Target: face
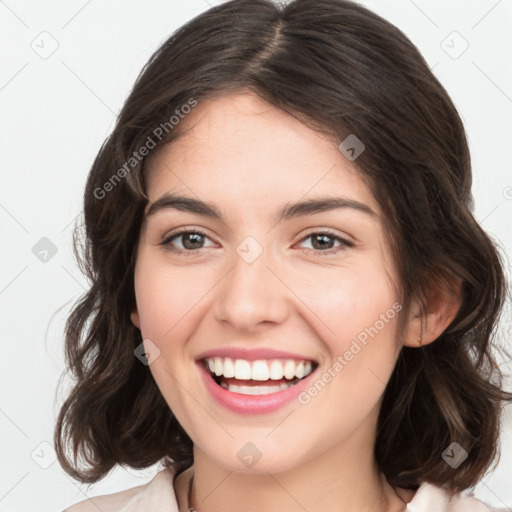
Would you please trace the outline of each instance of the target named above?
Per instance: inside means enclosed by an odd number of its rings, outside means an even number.
[[[400,347],[396,341],[399,310],[395,289],[397,275],[383,231],[382,212],[355,167],[331,141],[253,94],[238,94],[201,102],[182,122],[187,133],[152,156],[147,169],[148,204],[138,247],[135,274],[136,307],[131,316],[150,354],[150,370],[167,403],[202,455],[232,471],[282,472],[326,456],[341,458],[351,450],[372,450],[381,396],[393,369]],[[288,208],[297,203],[330,199],[342,200],[334,208]],[[172,194],[208,204],[212,211],[195,207],[169,199]],[[206,356],[210,356],[213,373],[220,372],[222,385],[217,384],[207,368]],[[261,459],[254,465],[247,464],[247,456],[261,454]],[[278,392],[273,384],[297,383]],[[300,372],[314,370],[302,379]]]

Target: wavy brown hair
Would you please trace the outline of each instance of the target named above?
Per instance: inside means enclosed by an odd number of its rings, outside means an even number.
[[[470,157],[464,128],[452,101],[414,45],[399,29],[360,5],[345,0],[295,0],[282,7],[266,0],[234,0],[210,9],[182,26],[153,54],[139,76],[118,117],[114,130],[101,147],[89,173],[84,196],[84,222],[75,229],[75,255],[92,286],[77,302],[67,320],[65,334],[67,368],[75,383],[58,416],[53,440],[60,464],[69,475],[88,484],[103,478],[117,463],[141,470],[169,456],[179,473],[192,464],[192,441],[169,409],[148,368],[133,355],[142,335],[129,319],[135,304],[134,279],[135,255],[143,212],[148,200],[145,190],[143,146],[170,144],[180,133],[180,123],[170,123],[171,116],[182,117],[186,104],[235,92],[250,91],[339,142],[354,133],[366,146],[355,163],[384,212],[388,237],[398,268],[403,320],[413,298],[425,305],[430,289],[461,282],[459,311],[447,329],[432,343],[420,348],[403,348],[386,389],[379,417],[374,457],[391,485],[414,489],[424,480],[457,491],[475,485],[497,458],[501,408],[512,396],[502,389],[502,376],[490,347],[506,295],[503,268],[496,246],[473,218]],[[443,460],[441,452],[455,440],[468,452],[468,458],[456,471]]]

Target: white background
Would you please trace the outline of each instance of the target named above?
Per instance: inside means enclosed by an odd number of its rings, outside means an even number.
[[[104,139],[114,126],[115,118],[136,77],[148,57],[177,27],[217,2],[201,0],[187,1],[86,1],[30,2],[0,0],[0,45],[2,49],[0,73],[1,136],[0,159],[0,215],[2,230],[0,277],[0,297],[2,357],[0,361],[0,511],[60,511],[71,504],[91,496],[114,492],[147,482],[158,468],[137,472],[120,468],[92,487],[76,485],[55,462],[44,469],[52,460],[52,440],[55,417],[66,389],[66,381],[56,396],[57,382],[63,370],[63,325],[71,304],[85,291],[86,282],[73,260],[71,238],[74,221],[79,212],[87,172]],[[500,243],[503,253],[511,254],[512,174],[512,1],[373,0],[361,2],[401,28],[416,44],[453,99],[465,123],[472,152],[474,176],[475,215],[489,233]],[[508,410],[502,437],[502,457],[497,469],[476,488],[477,496],[496,506],[512,508],[512,489],[509,483],[512,472],[512,413]],[[48,237],[58,250],[45,264],[31,250],[42,237]],[[501,328],[502,337],[510,343],[510,308],[506,309]],[[511,361],[504,361],[502,368],[512,370]],[[53,46],[58,46],[53,54],[45,55]],[[466,51],[454,59],[469,44]]]

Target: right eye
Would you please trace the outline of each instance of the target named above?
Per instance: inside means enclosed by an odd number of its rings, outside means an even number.
[[[196,254],[198,249],[204,248],[196,246],[204,244],[204,239],[209,239],[205,233],[199,230],[196,229],[192,230],[186,230],[171,234],[164,239],[159,245],[161,245],[174,254],[190,256]],[[173,241],[178,239],[182,240],[181,244],[183,248],[176,248]]]

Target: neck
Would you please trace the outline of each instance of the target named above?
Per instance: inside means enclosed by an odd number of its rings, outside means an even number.
[[[180,481],[178,497],[181,512],[186,512],[191,508],[199,512],[214,512],[220,510],[227,512],[240,512],[265,510],[267,512],[304,512],[304,510],[321,510],[325,512],[339,512],[342,506],[343,512],[397,512],[405,510],[405,502],[387,482],[376,466],[373,456],[373,448],[370,443],[366,446],[357,445],[357,450],[353,442],[345,444],[285,472],[273,474],[268,472],[260,473],[242,473],[229,470],[210,458],[196,446],[194,446],[194,465],[178,477]],[[190,502],[187,498],[189,483],[192,483]]]

